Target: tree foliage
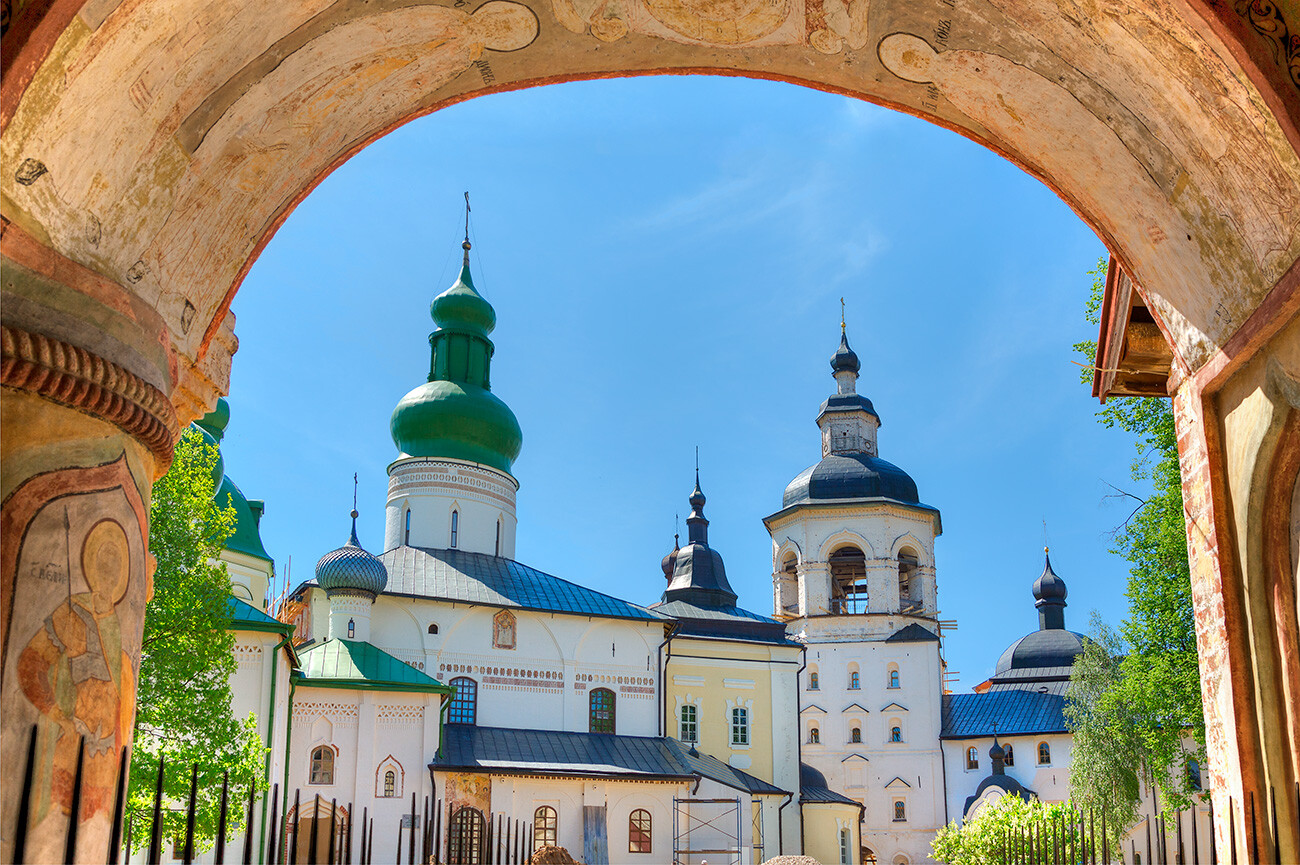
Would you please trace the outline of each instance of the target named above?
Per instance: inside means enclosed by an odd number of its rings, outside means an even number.
[[[1031,833],[1037,838],[1053,838],[1054,842],[1070,848],[1082,843],[1081,835],[1073,828],[1078,815],[1070,802],[1045,803],[1035,798],[1027,802],[1015,795],[1004,795],[978,810],[974,817],[959,824],[955,821],[940,829],[931,843],[934,859],[949,865],[996,865],[1013,860],[1022,840]],[[1082,861],[1077,856],[1072,861]]]
[[[230,676],[235,672],[229,578],[217,556],[235,528],[236,512],[232,506],[214,501],[218,452],[192,429],[178,442],[170,471],[154,485],[150,514],[150,551],[155,558],[154,594],[146,606],[128,803],[138,827],[132,844],[138,848],[145,843],[160,758],[165,758],[167,766],[164,789],[164,838],[183,839],[192,765],[198,764],[196,848],[207,849],[215,838],[222,774],[228,770],[234,803],[230,815],[231,831],[238,827],[242,812],[238,798],[260,779],[265,749],[256,733],[256,718],[234,719],[231,709]]]
[[[1134,509],[1112,535],[1112,551],[1127,560],[1131,569],[1126,592],[1130,612],[1117,630],[1112,630],[1094,616],[1088,649],[1075,665],[1066,706],[1066,721],[1075,735],[1070,786],[1075,799],[1135,820],[1143,776],[1159,790],[1162,810],[1186,809],[1199,788],[1198,774],[1187,771],[1189,762],[1203,763],[1205,727],[1202,706],[1175,423],[1169,399],[1126,397],[1109,399],[1097,415],[1103,424],[1133,434],[1137,453],[1131,467],[1131,480],[1140,488],[1150,488],[1149,495],[1117,490],[1117,497],[1129,501]],[[1088,320],[1097,325],[1106,271],[1106,259],[1099,261],[1086,311]],[[1095,365],[1097,343],[1085,342],[1074,347]],[[1091,381],[1091,368],[1085,368],[1084,381]]]

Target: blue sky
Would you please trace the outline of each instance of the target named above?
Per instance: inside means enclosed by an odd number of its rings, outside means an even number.
[[[732,78],[662,77],[558,85],[476,99],[412,123],[370,146],[326,179],[287,220],[252,269],[234,303],[241,343],[231,378],[232,419],[223,448],[228,472],[249,497],[267,500],[262,536],[282,575],[291,556],[293,582],[309,578],[317,558],[346,541],[354,471],[360,475],[361,542],[375,553],[382,547],[387,464],[396,456],[388,426],[392,407],[428,373],[429,301],[453,281],[460,254],[463,191],[471,190],[475,283],[498,311],[492,386],[520,418],[525,443],[514,473],[520,481],[517,558],[540,569],[639,603],[654,603],[664,588],[659,562],[672,543],[675,513],[685,517],[698,444],[711,543],[724,557],[730,581],[749,609],[771,613],[771,549],[760,518],[779,509],[785,484],[820,457],[815,411],[834,386],[827,363],[838,342],[839,297],[846,297],[849,339],[863,362],[860,388],[883,418],[879,453],[914,476],[924,501],[942,510],[944,531],[936,547],[941,614],[960,623],[945,648],[960,691],[986,679],[1005,646],[1037,625],[1029,586],[1042,570],[1045,521],[1055,569],[1069,584],[1068,626],[1083,632],[1094,608],[1114,624],[1125,614],[1126,563],[1109,552],[1109,534],[1129,512],[1106,483],[1130,488],[1131,438],[1100,426],[1070,345],[1095,335],[1082,310],[1102,243],[1050,190],[995,154],[946,130],[875,106],[790,85]]]

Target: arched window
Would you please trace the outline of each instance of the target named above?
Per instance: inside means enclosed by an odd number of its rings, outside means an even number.
[[[896,799],[893,804],[893,822],[901,822],[906,821],[906,811],[905,800],[900,799]]]
[[[469,806],[462,806],[451,818],[448,834],[448,861],[470,865],[480,865],[483,861],[483,852],[485,833],[485,822],[481,811]]]
[[[820,744],[820,732],[818,726],[813,726],[809,728],[808,739],[808,744]]]
[[[348,639],[355,639],[355,624],[354,620],[350,618],[348,622],[347,629],[347,635]]]
[[[902,741],[901,726],[892,726],[890,733],[890,743],[901,743]]]
[[[396,775],[393,770],[389,770],[384,773],[383,792],[384,798],[391,798],[395,797],[396,783]]]
[[[438,625],[436,623],[432,623],[427,627],[428,634],[435,635],[439,633]]]
[[[899,554],[898,579],[900,612],[907,613],[917,613],[921,611],[922,605],[921,601],[920,582],[918,578],[918,559],[914,552],[905,547]]]
[[[731,745],[749,745],[749,728],[748,709],[741,707],[732,708],[731,717]]]
[[[850,672],[849,681],[849,689],[855,690],[860,689],[860,676],[859,672],[855,670]]]
[[[1010,743],[1004,746],[1004,765],[1009,766],[1014,766],[1014,756],[1013,747]]]
[[[450,547],[453,548],[457,548],[458,544],[458,511],[453,510],[451,516]]]
[[[496,527],[495,551],[494,555],[499,556],[501,555],[501,521],[499,518]]]
[[[809,679],[808,690],[819,690],[819,674],[815,671],[809,673]]]
[[[977,769],[979,765],[978,754],[978,749],[975,747],[969,747],[966,754],[966,769],[969,770]]]
[[[650,812],[644,809],[635,809],[629,816],[629,852],[638,853],[652,853],[652,820]]]
[[[1039,765],[1048,765],[1051,761],[1050,745],[1046,742],[1040,742],[1037,749]]]
[[[851,830],[846,827],[840,829],[839,836],[839,844],[840,862],[843,865],[848,865],[853,862],[852,855]]]
[[[692,743],[698,742],[698,708],[693,704],[686,704],[681,707],[680,714],[680,741]]]
[[[411,510],[408,508],[405,513],[404,541],[402,542],[406,545],[410,545],[411,517]]]
[[[615,693],[607,688],[597,688],[590,692],[589,701],[589,732],[594,733],[602,733],[611,734],[615,733]]]
[[[851,727],[850,743],[862,743],[861,728],[857,726]]]
[[[856,547],[846,546],[835,550],[829,558],[831,574],[831,614],[849,614],[864,613],[868,611],[868,600],[864,553]]]
[[[890,670],[888,678],[888,687],[892,689],[898,689],[900,686],[900,674],[898,670]]]
[[[335,753],[331,747],[323,745],[312,750],[311,757],[309,783],[315,785],[331,785],[333,781]]]
[[[558,816],[554,807],[544,805],[535,809],[533,821],[533,846],[534,852],[545,846],[557,846],[558,834]]]
[[[467,677],[458,677],[451,680],[449,684],[456,689],[451,702],[448,717],[448,723],[469,724],[476,724],[476,700],[477,684],[475,680]]]

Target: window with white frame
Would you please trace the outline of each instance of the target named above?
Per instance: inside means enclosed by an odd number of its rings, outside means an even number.
[[[680,710],[680,741],[694,743],[698,742],[698,707],[692,704],[684,704]]]
[[[971,770],[978,769],[979,765],[978,754],[978,749],[973,746],[967,749],[966,756],[966,769]]]
[[[736,707],[731,710],[731,745],[749,745],[749,717],[747,708]]]

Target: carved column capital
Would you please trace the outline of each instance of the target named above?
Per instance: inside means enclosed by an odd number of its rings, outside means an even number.
[[[129,371],[87,350],[62,341],[5,325],[0,327],[0,385],[32,393],[110,422],[142,443],[157,458],[159,471],[164,473],[171,462],[174,444],[180,434],[175,410],[166,394]]]

